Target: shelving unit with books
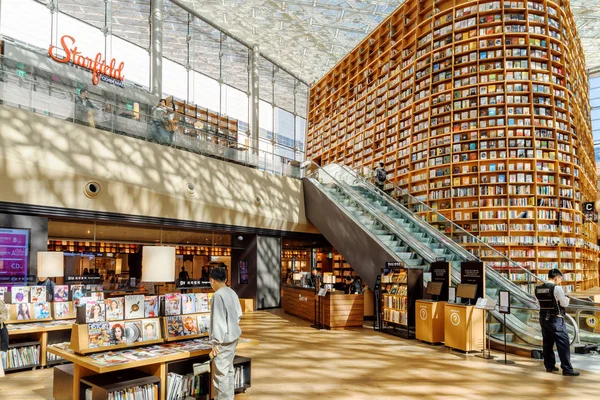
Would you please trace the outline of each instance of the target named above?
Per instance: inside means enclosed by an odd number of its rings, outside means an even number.
[[[573,274],[573,282],[565,282],[567,290],[582,290],[598,285],[598,252],[596,226],[583,218],[582,203],[597,199],[596,176],[593,162],[589,99],[582,49],[568,1],[438,0],[407,0],[326,75],[311,88],[309,103],[307,157],[322,165],[334,162],[347,165],[364,173],[383,161],[389,176],[400,188],[395,194],[410,193],[444,216],[445,220],[414,203],[408,206],[475,254],[487,251],[448,223],[448,218],[505,254],[515,254],[514,260],[538,275],[544,275],[549,261],[542,253],[557,248],[566,255],[553,260]],[[485,260],[510,276],[512,268],[499,256],[487,253]],[[526,249],[533,249],[533,254],[520,255]]]
[[[381,321],[379,329],[384,332],[408,337],[409,338],[414,336],[415,312],[415,301],[422,298],[423,270],[415,268],[401,268],[382,269],[380,293],[381,303]]]

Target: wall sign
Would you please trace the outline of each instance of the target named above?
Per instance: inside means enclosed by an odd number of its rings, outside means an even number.
[[[60,41],[62,49],[66,55],[63,59],[56,54],[56,46],[51,45],[48,50],[49,56],[54,60],[60,63],[71,63],[75,65],[91,71],[93,84],[96,85],[102,80],[102,81],[124,87],[124,76],[123,71],[125,62],[121,62],[117,67],[117,62],[114,58],[108,62],[103,57],[101,53],[97,53],[93,59],[82,54],[75,45],[75,40],[72,36],[64,35]]]
[[[248,261],[244,260],[240,260],[242,261],[239,261],[239,270],[238,268],[239,274],[239,279],[238,279],[240,284],[249,284],[249,280]]]
[[[450,286],[450,263],[444,260],[440,261],[436,261],[432,263],[430,268],[431,272],[431,282],[442,282],[442,289],[438,299],[438,301],[448,301],[448,289]]]
[[[26,229],[0,229],[0,276],[3,282],[12,283],[22,282],[26,280],[29,264],[30,231]]]

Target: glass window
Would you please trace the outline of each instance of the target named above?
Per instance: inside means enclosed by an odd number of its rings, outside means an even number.
[[[307,118],[308,102],[308,93],[309,89],[307,85],[299,82],[296,88],[296,96],[295,105],[297,114],[304,118]]]
[[[262,57],[259,57],[259,98],[268,102],[271,103],[273,102],[273,83],[274,65],[269,61]]]
[[[163,56],[182,65],[186,65],[189,61],[188,54],[187,38],[189,26],[188,25],[188,13],[179,7],[166,0],[163,4],[164,9],[163,20]],[[163,75],[164,79],[170,79],[171,77]],[[165,83],[163,79],[163,88]]]
[[[167,59],[163,57],[163,76],[162,85],[163,97],[173,96],[179,100],[187,100],[187,86],[188,88],[187,72],[184,66]]]
[[[306,119],[302,118],[303,117],[296,116],[296,132],[295,137],[297,150],[304,151],[305,149],[306,127]]]
[[[294,124],[295,126],[293,113],[287,112],[277,107],[275,108],[274,123],[274,131],[276,135],[276,143],[292,148],[294,147]]]
[[[2,34],[15,39],[25,42],[43,49],[47,49],[51,43],[51,15],[49,9],[42,4],[31,0],[2,0],[0,3],[1,8],[0,15],[0,25]]]
[[[144,49],[150,47],[150,25],[148,22],[150,18],[150,0],[139,0],[135,1],[127,0],[110,0],[108,6],[109,26],[110,32],[114,35],[119,37]],[[73,1],[81,2],[81,0],[75,0]]]
[[[273,109],[272,105],[263,101],[259,101],[259,137],[271,140],[273,139]]]
[[[139,84],[148,89],[150,84],[150,56],[148,52],[142,48],[126,41],[115,36],[111,36],[107,39],[111,42],[111,50],[109,58],[115,58],[118,63],[123,62],[125,63],[124,71],[126,80]]]
[[[275,154],[282,156],[288,159],[294,159],[294,153],[293,149],[278,145],[275,149]]]
[[[106,38],[99,28],[90,25],[65,14],[59,12],[58,16],[57,33],[59,42],[63,35],[67,35],[72,36],[75,40],[75,45],[81,53],[81,55],[89,57],[93,59],[97,53],[106,54]]]
[[[222,78],[224,83],[243,91],[248,92],[248,63],[249,59],[248,50],[245,46],[231,38],[225,36],[222,46],[222,56],[221,60],[222,72]]]
[[[189,58],[193,69],[215,79],[221,78],[221,62],[220,58],[221,44],[221,33],[217,30],[204,22],[194,18],[190,28],[190,35],[191,39],[189,44],[190,50]]]
[[[246,93],[226,85],[222,85],[221,96],[221,113],[236,119],[241,122],[246,122],[242,126],[238,125],[238,131],[248,131],[248,103],[249,99]]]
[[[286,72],[276,67],[275,69],[274,90],[274,99],[275,105],[291,112],[294,112],[294,102],[295,98],[294,94],[295,78]]]
[[[220,89],[218,81],[204,75],[195,71],[192,71],[193,82],[190,83],[193,85],[193,90],[191,90],[190,101],[200,106],[216,112],[220,112]]]
[[[592,88],[590,91],[590,99],[593,99],[600,98],[600,87],[595,87],[597,88]]]

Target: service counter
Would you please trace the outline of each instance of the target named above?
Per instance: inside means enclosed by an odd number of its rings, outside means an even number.
[[[430,343],[440,343],[444,342],[445,332],[445,314],[444,314],[446,302],[440,302],[428,300],[416,300],[416,316],[415,320],[416,324],[416,339],[419,340]]]
[[[342,292],[328,292],[326,296],[322,297],[319,311],[323,324],[329,328],[334,329],[340,329],[350,327],[361,327],[363,324],[364,310],[364,298],[362,294],[358,295],[354,294],[350,295]],[[283,296],[283,311],[287,313],[312,322],[315,321],[315,312],[319,306],[318,299],[313,288],[305,288],[289,285],[284,285]]]
[[[445,334],[445,345],[450,348],[460,350],[465,352],[476,351],[481,351],[484,347],[484,314],[482,309],[478,309],[471,305],[446,303],[444,312],[445,322],[444,326]]]

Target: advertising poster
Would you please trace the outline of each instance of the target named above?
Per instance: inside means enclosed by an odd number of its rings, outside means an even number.
[[[5,286],[12,287],[13,285],[22,286],[26,279],[28,273],[30,232],[29,230],[21,229],[10,229],[0,228],[0,285]]]
[[[247,284],[249,283],[248,262],[249,261],[241,260],[243,261],[239,261],[239,283],[242,284]]]

